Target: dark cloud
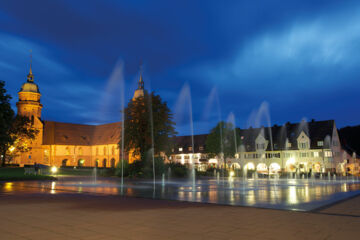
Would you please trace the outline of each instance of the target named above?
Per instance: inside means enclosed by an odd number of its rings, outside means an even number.
[[[239,126],[246,127],[261,104],[267,102],[273,123],[283,123],[287,121],[298,121],[303,117],[322,119],[335,119],[339,126],[358,123],[360,114],[353,110],[359,103],[356,93],[359,89],[359,40],[360,4],[356,1],[262,1],[117,1],[113,0],[89,1],[3,0],[0,4],[0,78],[6,81],[9,90],[14,97],[12,103],[16,103],[16,93],[27,74],[29,49],[33,49],[35,78],[43,95],[44,118],[68,122],[99,123],[119,120],[121,105],[120,92],[124,91],[124,98],[129,101],[136,86],[139,61],[143,58],[145,85],[160,94],[174,111],[182,87],[187,83],[192,97],[195,132],[200,133],[207,132],[219,118],[215,111],[204,120],[204,107],[208,104],[209,95],[214,87],[218,92],[222,118],[226,119],[232,111]],[[182,120],[178,127],[180,133],[189,133],[189,123]],[[121,60],[122,70],[120,75],[114,78],[113,74]]]

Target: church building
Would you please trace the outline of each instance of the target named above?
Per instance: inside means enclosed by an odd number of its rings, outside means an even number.
[[[61,166],[114,167],[119,163],[121,153],[118,144],[121,138],[121,122],[98,125],[93,125],[77,124],[42,120],[41,115],[43,106],[40,101],[41,95],[38,85],[34,81],[34,77],[30,64],[30,70],[27,76],[27,80],[21,87],[20,91],[18,92],[19,100],[16,104],[17,108],[17,115],[28,116],[34,126],[38,131],[36,138],[30,143],[31,149],[30,151],[18,154],[12,161],[13,164],[19,164],[20,166],[29,165],[33,165],[34,163],[60,167]],[[135,91],[133,99],[144,95],[144,83],[140,73],[139,88]],[[128,154],[124,154],[124,157],[127,161],[133,159]]]

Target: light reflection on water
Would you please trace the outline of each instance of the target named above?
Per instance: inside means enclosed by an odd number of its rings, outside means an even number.
[[[31,193],[41,193],[60,194],[64,192],[91,193],[153,198],[212,203],[247,206],[294,210],[311,210],[360,193],[360,183],[355,181],[336,180],[332,181],[300,179],[262,179],[254,180],[252,179],[246,180],[234,178],[230,181],[202,180],[197,180],[195,189],[189,182],[183,181],[171,181],[162,186],[161,181],[156,184],[154,190],[152,182],[142,181],[126,181],[122,188],[119,181],[111,179],[99,180],[95,183],[91,180],[73,180],[61,179],[56,182],[10,182],[0,183],[0,192],[8,194],[24,191]]]

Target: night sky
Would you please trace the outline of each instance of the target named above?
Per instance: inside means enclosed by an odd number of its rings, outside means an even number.
[[[7,89],[13,97],[12,103],[14,108],[20,86],[26,79],[29,67],[29,49],[33,50],[33,74],[42,94],[43,119],[75,123],[94,124],[120,121],[121,92],[125,92],[124,99],[128,102],[137,86],[139,74],[139,62],[143,60],[143,75],[146,89],[154,91],[164,99],[175,114],[179,135],[189,134],[189,102],[191,93],[195,134],[207,133],[219,119],[229,120],[233,111],[237,127],[268,125],[268,117],[272,124],[283,124],[287,122],[300,122],[303,118],[319,120],[335,119],[338,127],[359,124],[360,56],[360,2],[332,0],[268,1],[209,1],[135,1],[103,0],[99,1],[61,0],[0,0],[0,79],[5,81]]]

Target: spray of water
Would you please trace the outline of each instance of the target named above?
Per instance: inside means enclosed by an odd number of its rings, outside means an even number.
[[[233,126],[234,141],[235,153],[236,155],[238,152],[237,138],[236,129],[236,125],[235,116],[232,111],[231,113],[230,111],[230,113],[227,119],[227,122],[231,123]]]
[[[154,195],[155,193],[156,176],[155,163],[155,156],[154,158],[155,150],[154,131],[153,112],[152,101],[152,97],[151,82],[152,81],[148,80],[148,88],[150,92],[149,102],[148,106],[149,106],[148,112],[149,111],[150,128],[151,140],[151,149],[152,167],[153,183]],[[141,66],[141,70],[142,72],[142,68]]]
[[[116,91],[116,96],[121,98],[120,99],[121,125],[121,130],[120,128],[121,136],[121,146],[119,158],[121,162],[121,185],[123,185],[123,180],[124,171],[123,173],[124,163],[124,138],[125,130],[124,125],[125,117],[124,112],[125,100],[124,95],[125,83],[123,75],[123,65],[124,67],[123,61],[119,60],[116,64],[108,80],[106,88],[104,97],[102,102],[103,104],[101,108],[106,110],[110,102],[111,98],[115,91]],[[100,117],[105,115],[103,114],[99,114]]]
[[[211,110],[213,109],[213,105],[216,104],[215,106],[218,114],[218,121],[220,124],[220,147],[221,153],[220,155],[222,158],[224,150],[223,141],[223,135],[222,116],[221,111],[220,102],[217,90],[214,86],[211,91],[207,100],[207,103],[204,109],[203,116],[204,120],[205,119],[209,118]],[[225,159],[222,159],[222,163],[224,163],[224,167],[226,166],[225,161]]]
[[[269,104],[265,101],[260,105],[259,109],[252,112],[248,120],[248,126],[253,126],[256,128],[258,128],[262,126],[262,125],[263,120],[265,120],[267,125],[268,135],[269,133],[270,147],[271,151],[273,151],[273,140],[271,128],[271,121],[269,109]]]
[[[192,150],[192,156],[193,158],[194,154],[194,131],[193,120],[192,101],[190,88],[188,84],[185,84],[182,89],[178,98],[175,108],[175,121],[177,122],[181,122],[184,114],[184,107],[188,105],[188,111],[190,127],[191,138]],[[194,159],[192,158],[191,160],[192,167],[191,172],[193,186],[195,186],[195,172]]]

